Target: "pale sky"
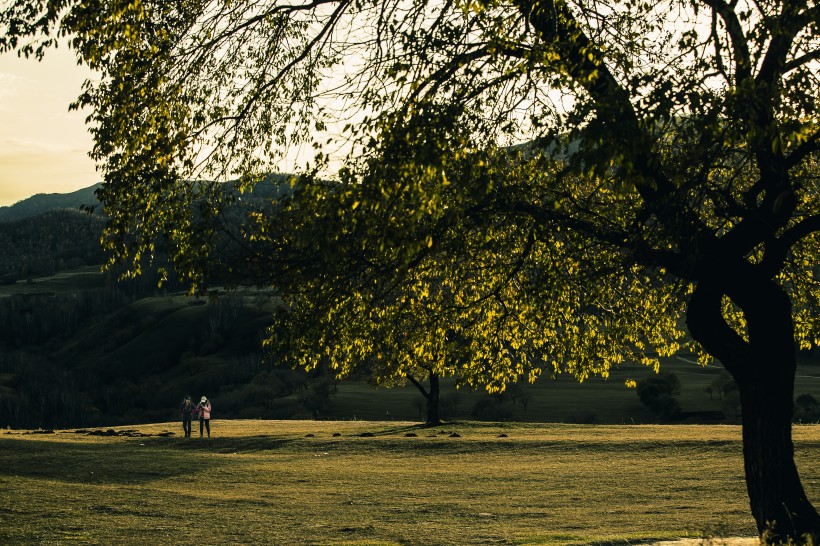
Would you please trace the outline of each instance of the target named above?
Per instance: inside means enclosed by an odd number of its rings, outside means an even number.
[[[91,74],[86,68],[77,66],[71,51],[62,45],[58,50],[49,50],[42,63],[32,59],[18,59],[15,53],[0,54],[0,206],[10,205],[37,193],[66,193],[90,186],[100,180],[92,161],[87,155],[92,146],[92,139],[84,123],[87,112],[68,112],[68,105],[80,94],[82,82]]]
[[[88,112],[69,111],[68,106],[81,93],[83,81],[93,74],[85,67],[77,66],[73,51],[63,44],[59,49],[47,51],[44,61],[38,62],[34,58],[20,59],[14,53],[0,54],[0,206],[8,206],[38,193],[67,193],[93,185],[101,178],[88,154],[94,144],[84,122]],[[279,166],[279,172],[293,172],[311,158],[314,150],[304,146],[293,150]]]

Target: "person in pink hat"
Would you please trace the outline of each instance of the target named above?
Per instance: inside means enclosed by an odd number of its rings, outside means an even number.
[[[200,401],[196,408],[196,412],[198,413],[200,425],[200,437],[203,437],[203,429],[207,431],[207,436],[210,437],[210,422],[212,406],[209,400],[203,395]]]

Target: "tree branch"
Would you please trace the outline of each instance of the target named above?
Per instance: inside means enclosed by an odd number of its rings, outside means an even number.
[[[425,399],[429,399],[430,394],[420,382],[414,378],[415,377],[410,374],[405,375],[409,381],[421,392]]]
[[[790,250],[797,242],[813,233],[820,232],[820,215],[815,215],[806,218],[788,229],[778,238],[766,245],[765,253],[763,259],[758,266],[764,273],[768,277],[775,275],[781,268],[787,257]]]
[[[622,153],[626,160],[621,163],[628,166],[638,175],[632,180],[643,199],[655,203],[674,191],[674,186],[662,171],[660,158],[653,151],[653,140],[649,133],[641,127],[628,93],[619,83],[606,65],[603,54],[585,33],[564,0],[513,0],[515,4],[538,35],[548,45],[552,45],[559,55],[558,66],[586,91],[594,101],[598,118],[610,132],[618,133],[610,142],[619,144],[612,154]]]
[[[774,23],[773,35],[757,76],[755,80],[757,84],[764,84],[770,93],[774,92],[775,83],[784,73],[786,66],[786,59],[791,49],[794,39],[801,30],[811,23],[811,13],[818,11],[815,9],[800,13],[800,9],[806,6],[805,1],[795,2],[785,1],[781,15]]]
[[[712,8],[720,17],[724,23],[731,42],[735,61],[734,65],[735,71],[735,85],[739,86],[744,81],[751,76],[751,58],[743,29],[736,12],[734,10],[734,2],[732,5],[728,4],[723,0],[702,0],[704,4]]]
[[[202,44],[195,46],[192,50],[207,50],[216,46],[225,39],[231,37],[239,32],[267,19],[272,16],[280,14],[288,14],[303,11],[308,11],[313,10],[322,5],[340,2],[340,0],[314,0],[308,3],[299,5],[295,4],[277,5],[270,9],[258,14],[235,26],[224,30],[217,36]],[[184,52],[185,55],[190,52]]]
[[[706,282],[699,282],[691,296],[686,311],[686,325],[693,338],[705,348],[707,352],[722,362],[727,369],[734,374],[736,371],[732,367],[736,362],[751,359],[752,355],[748,344],[726,322],[722,314],[722,301],[723,293]]]
[[[783,71],[784,74],[801,67],[813,61],[820,59],[820,49],[818,49],[807,53],[801,56],[797,57],[793,59],[789,62],[785,63]]]
[[[799,146],[786,158],[785,163],[787,168],[790,169],[797,165],[810,154],[820,151],[820,130],[818,130],[803,143]]]
[[[711,33],[711,37],[714,41],[715,53],[715,58],[718,72],[722,75],[727,84],[730,80],[729,76],[726,70],[725,64],[723,60],[723,50],[717,30],[717,10],[712,10]]]

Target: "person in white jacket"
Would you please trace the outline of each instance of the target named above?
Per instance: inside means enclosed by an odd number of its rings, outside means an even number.
[[[203,429],[207,431],[207,436],[210,437],[210,422],[212,406],[209,400],[203,395],[200,402],[196,408],[199,417],[200,427],[200,437],[203,437]]]

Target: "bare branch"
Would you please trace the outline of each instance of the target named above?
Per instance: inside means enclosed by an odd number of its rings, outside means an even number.
[[[765,84],[773,94],[775,83],[783,74],[786,66],[786,61],[795,38],[800,31],[812,22],[810,18],[812,13],[818,11],[816,9],[801,13],[801,9],[805,8],[806,2],[802,0],[797,2],[789,1],[784,2],[784,6],[780,17],[771,23],[773,27],[773,34],[756,79],[757,84]]]
[[[738,85],[751,76],[751,67],[752,69],[751,57],[744,31],[737,14],[734,10],[734,5],[729,5],[723,0],[702,0],[705,4],[713,9],[720,17],[724,23],[732,45],[735,63],[735,84]]]
[[[333,4],[341,0],[315,0],[305,4],[288,4],[284,5],[274,4],[273,8],[265,11],[249,18],[240,24],[225,30],[210,40],[198,45],[193,49],[198,49],[209,50],[216,46],[224,40],[269,18],[275,15],[314,10],[318,7],[327,4]],[[182,53],[187,55],[187,52]]]
[[[792,168],[799,164],[808,156],[813,153],[820,151],[820,130],[817,130],[815,133],[793,151],[786,159],[786,164],[787,168]]]
[[[820,49],[818,49],[807,53],[793,59],[785,64],[783,68],[783,72],[784,74],[796,69],[804,66],[808,64],[813,61],[820,59]]]
[[[542,39],[548,44],[554,45],[559,50],[561,67],[580,85],[584,88],[595,101],[597,112],[601,121],[612,129],[617,128],[622,141],[621,151],[646,181],[635,183],[638,190],[648,201],[658,201],[661,197],[674,191],[674,186],[662,171],[660,159],[653,152],[652,137],[640,125],[628,92],[615,78],[605,63],[603,54],[591,41],[581,28],[576,19],[563,0],[548,0],[544,2],[534,2],[530,0],[516,0],[515,4]]]
[[[813,233],[820,232],[820,215],[814,215],[806,218],[788,229],[779,237],[766,245],[764,257],[758,266],[767,276],[773,276],[781,269],[791,249],[797,242]]]

